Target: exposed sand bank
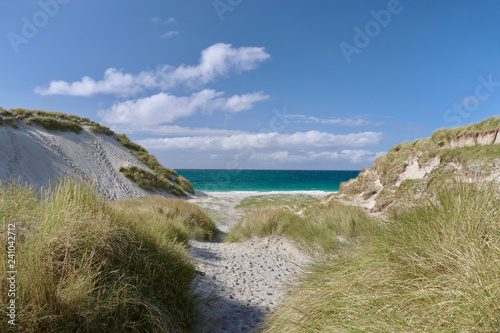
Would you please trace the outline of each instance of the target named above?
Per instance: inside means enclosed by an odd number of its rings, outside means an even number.
[[[94,181],[103,194],[110,200],[150,195],[150,193],[140,188],[127,178],[119,171],[120,167],[134,165],[146,170],[151,170],[144,165],[114,138],[103,134],[97,134],[85,129],[79,134],[71,132],[52,132],[35,125],[26,125],[18,122],[19,129],[15,129],[9,126],[0,126],[0,142],[4,143],[0,151],[0,180],[14,180],[29,183],[35,186],[46,186],[61,176],[68,175],[85,178]]]

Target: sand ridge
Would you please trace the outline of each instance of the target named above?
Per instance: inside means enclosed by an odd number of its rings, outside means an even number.
[[[150,195],[150,193],[140,188],[128,179],[119,171],[120,167],[134,165],[149,171],[148,167],[143,164],[113,137],[94,133],[85,128],[80,134],[69,132],[53,132],[36,125],[28,125],[18,122],[18,130],[8,126],[0,126],[0,142],[4,143],[0,152],[0,180],[13,180],[32,184],[36,187],[47,186],[61,176],[70,175],[94,181],[96,185],[108,199],[112,200]]]

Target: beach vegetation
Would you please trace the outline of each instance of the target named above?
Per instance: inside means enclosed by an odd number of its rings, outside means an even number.
[[[194,187],[192,185],[186,178],[180,175],[176,177],[175,182],[176,183],[186,192],[194,195],[195,193]]]
[[[405,203],[401,199],[406,191],[397,190],[402,180],[400,176],[406,171],[410,163],[417,164],[421,171],[429,168],[422,177],[427,184],[418,187],[427,195],[434,196],[442,181],[446,183],[451,181],[448,176],[452,174],[454,179],[464,179],[483,175],[487,176],[493,171],[500,160],[500,147],[498,140],[500,133],[500,117],[496,116],[477,123],[453,128],[436,130],[430,138],[422,139],[417,139],[412,142],[404,142],[395,146],[385,155],[381,156],[376,159],[372,168],[364,170],[356,179],[340,184],[339,196],[355,196],[361,194],[365,200],[375,195],[376,204],[373,208],[373,212],[384,211]],[[407,201],[413,201],[412,196],[406,196]],[[397,195],[399,200],[395,200]]]
[[[130,150],[137,152],[147,152],[145,148],[131,141],[126,135],[127,134],[118,134],[116,137],[120,144],[126,148],[127,148]]]
[[[172,184],[170,186],[173,194],[177,196],[185,196],[184,190],[185,191],[194,195],[194,189],[191,183],[187,179],[183,177],[177,180],[178,176],[177,172],[172,169],[163,167],[154,155],[149,154],[147,150],[140,145],[133,142],[124,134],[118,134],[116,137],[120,144],[131,151],[138,159],[140,161],[154,172],[155,178],[159,180],[160,187],[155,188],[162,189],[161,184]],[[146,182],[140,182],[144,185],[153,179],[146,173],[143,174],[147,176]],[[134,173],[138,174],[135,168],[134,170],[129,170],[128,174],[131,175]],[[140,177],[136,177],[137,181],[139,181]]]
[[[43,127],[48,130],[53,131],[59,131],[70,132],[68,131],[74,132],[78,134],[82,131],[82,127],[77,122],[45,116],[40,116],[38,117],[33,117],[25,119],[25,123],[29,125],[33,123],[37,124]]]
[[[303,193],[293,194],[281,194],[277,194],[259,195],[254,196],[250,196],[243,199],[241,201],[235,208],[247,209],[270,206],[275,206],[289,207],[293,209],[297,209],[301,207],[306,207],[307,205],[315,200],[314,196]]]
[[[226,242],[233,242],[245,240],[253,237],[284,236],[295,242],[305,249],[322,253],[328,252],[350,243],[363,234],[371,232],[376,222],[361,208],[342,204],[336,201],[331,201],[326,203],[316,203],[303,210],[300,215],[287,207],[277,207],[265,206],[247,210],[240,222],[233,228],[225,238]]]
[[[313,267],[312,272],[303,276],[299,285],[293,288],[284,304],[268,318],[264,332],[442,332],[497,332],[500,326],[500,200],[497,183],[453,183],[442,189],[435,200],[427,200],[411,207],[393,212],[388,221],[363,236],[362,240],[348,251],[337,252],[337,256]]]
[[[13,116],[4,116],[3,119],[5,122],[14,128],[18,129],[18,126]]]
[[[168,191],[172,191],[176,189],[181,191],[176,191],[171,193],[178,196],[185,196],[185,193],[178,187],[180,186],[176,184],[167,179],[156,174],[140,168],[136,166],[129,166],[127,167],[121,167],[120,170],[124,175],[126,177],[130,179],[140,187],[146,190],[151,191],[161,190]]]
[[[213,227],[201,211],[188,203],[170,202],[166,199],[155,197],[110,204],[88,183],[71,179],[64,179],[51,187],[40,191],[13,183],[0,186],[0,242],[6,245],[8,238],[15,234],[15,259],[17,270],[15,277],[16,293],[16,331],[22,332],[188,332],[200,317],[197,307],[199,298],[195,295],[191,286],[197,273],[185,249],[187,234],[193,234],[209,239],[213,233]],[[7,304],[9,285],[7,263],[6,247],[2,246],[0,261],[0,289],[4,291],[0,296],[1,304]],[[0,332],[9,331],[7,307],[0,307]],[[8,232],[8,226],[15,231]]]
[[[110,129],[110,128],[95,122],[92,122],[91,126],[90,126],[89,130],[95,133],[106,134],[104,135],[112,136],[116,133]]]
[[[156,237],[156,242],[160,243],[164,241],[176,241],[186,245],[189,239],[193,237],[204,240],[212,240],[217,233],[216,225],[211,219],[201,208],[182,199],[169,199],[162,196],[154,195],[153,196],[130,199],[124,199],[110,204],[122,214],[126,215],[130,226],[134,230],[139,233],[145,232]]]

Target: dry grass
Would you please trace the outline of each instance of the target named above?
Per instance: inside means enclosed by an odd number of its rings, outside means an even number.
[[[300,216],[288,208],[278,207],[262,207],[248,210],[246,214],[238,224],[226,237],[225,241],[232,242],[244,240],[253,237],[262,237],[284,235],[302,246],[314,252],[328,252],[353,239],[360,235],[371,231],[374,223],[361,208],[344,205],[338,202],[332,201],[325,205],[321,204],[310,205],[304,212],[303,216]]]
[[[152,227],[147,219],[142,219],[142,223],[130,218],[131,213],[110,205],[89,185],[80,181],[66,179],[49,190],[39,192],[13,184],[6,185],[0,188],[0,219],[2,226],[0,233],[0,242],[6,245],[7,223],[15,223],[17,231],[16,248],[17,282],[17,332],[121,332],[183,332],[190,329],[198,317],[196,310],[197,299],[190,289],[195,274],[195,270],[180,241],[186,237],[184,230],[163,228],[159,219]],[[1,245],[0,274],[1,303],[6,305],[7,297],[6,263],[5,246]],[[8,329],[6,307],[2,306],[0,310],[0,332]],[[180,211],[192,211],[186,208]]]
[[[155,236],[159,242],[175,237],[176,241],[186,244],[191,236],[206,240],[211,240],[216,234],[217,230],[215,224],[201,208],[182,199],[170,199],[160,196],[151,196],[132,199],[126,199],[112,203],[111,205],[127,216],[131,226],[134,230],[143,229],[147,229],[147,233]]]
[[[292,291],[287,302],[269,318],[265,332],[474,332],[498,332],[500,328],[500,199],[497,184],[474,185],[470,184],[457,184],[440,193],[436,202],[429,202],[399,213],[392,218],[387,227],[368,237],[354,251],[341,254],[339,258],[316,267],[313,273],[304,277],[301,285]]]

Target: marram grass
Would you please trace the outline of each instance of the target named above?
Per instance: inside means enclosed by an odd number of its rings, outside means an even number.
[[[314,268],[313,273],[303,277],[301,284],[293,289],[284,305],[268,318],[264,332],[500,332],[500,202],[498,183],[481,185],[467,184],[457,184],[448,188],[439,194],[436,201],[420,205],[394,215],[384,228],[364,239],[353,251],[341,253],[339,257]]]
[[[0,187],[0,240],[2,244],[0,252],[0,331],[7,332],[9,327],[5,304],[8,300],[6,275],[7,259],[5,251],[7,223],[16,223],[17,315],[16,326],[18,332],[182,332],[191,328],[199,316],[196,310],[197,298],[192,292],[191,285],[195,275],[195,270],[181,242],[190,233],[211,224],[202,217],[200,222],[194,218],[200,214],[197,209],[190,213],[192,207],[184,206],[175,208],[186,216],[193,216],[192,220],[185,221],[189,227],[181,230],[169,227],[168,223],[151,225],[144,219],[139,224],[134,218],[141,213],[131,216],[122,210],[119,204],[110,205],[88,184],[80,181],[65,179],[48,190],[40,192],[10,183]],[[143,214],[156,215],[144,208]],[[202,235],[210,235],[211,230]]]
[[[283,207],[280,203],[278,207],[262,206],[247,210],[245,215],[224,239],[228,242],[234,242],[256,237],[278,236],[283,235],[296,242],[304,248],[309,249],[313,252],[319,251],[326,252],[336,249],[343,243],[349,242],[358,236],[371,232],[375,222],[368,216],[364,210],[358,207],[344,205],[334,200],[325,204],[310,204],[307,209],[301,208],[303,214],[300,215],[289,207]]]

